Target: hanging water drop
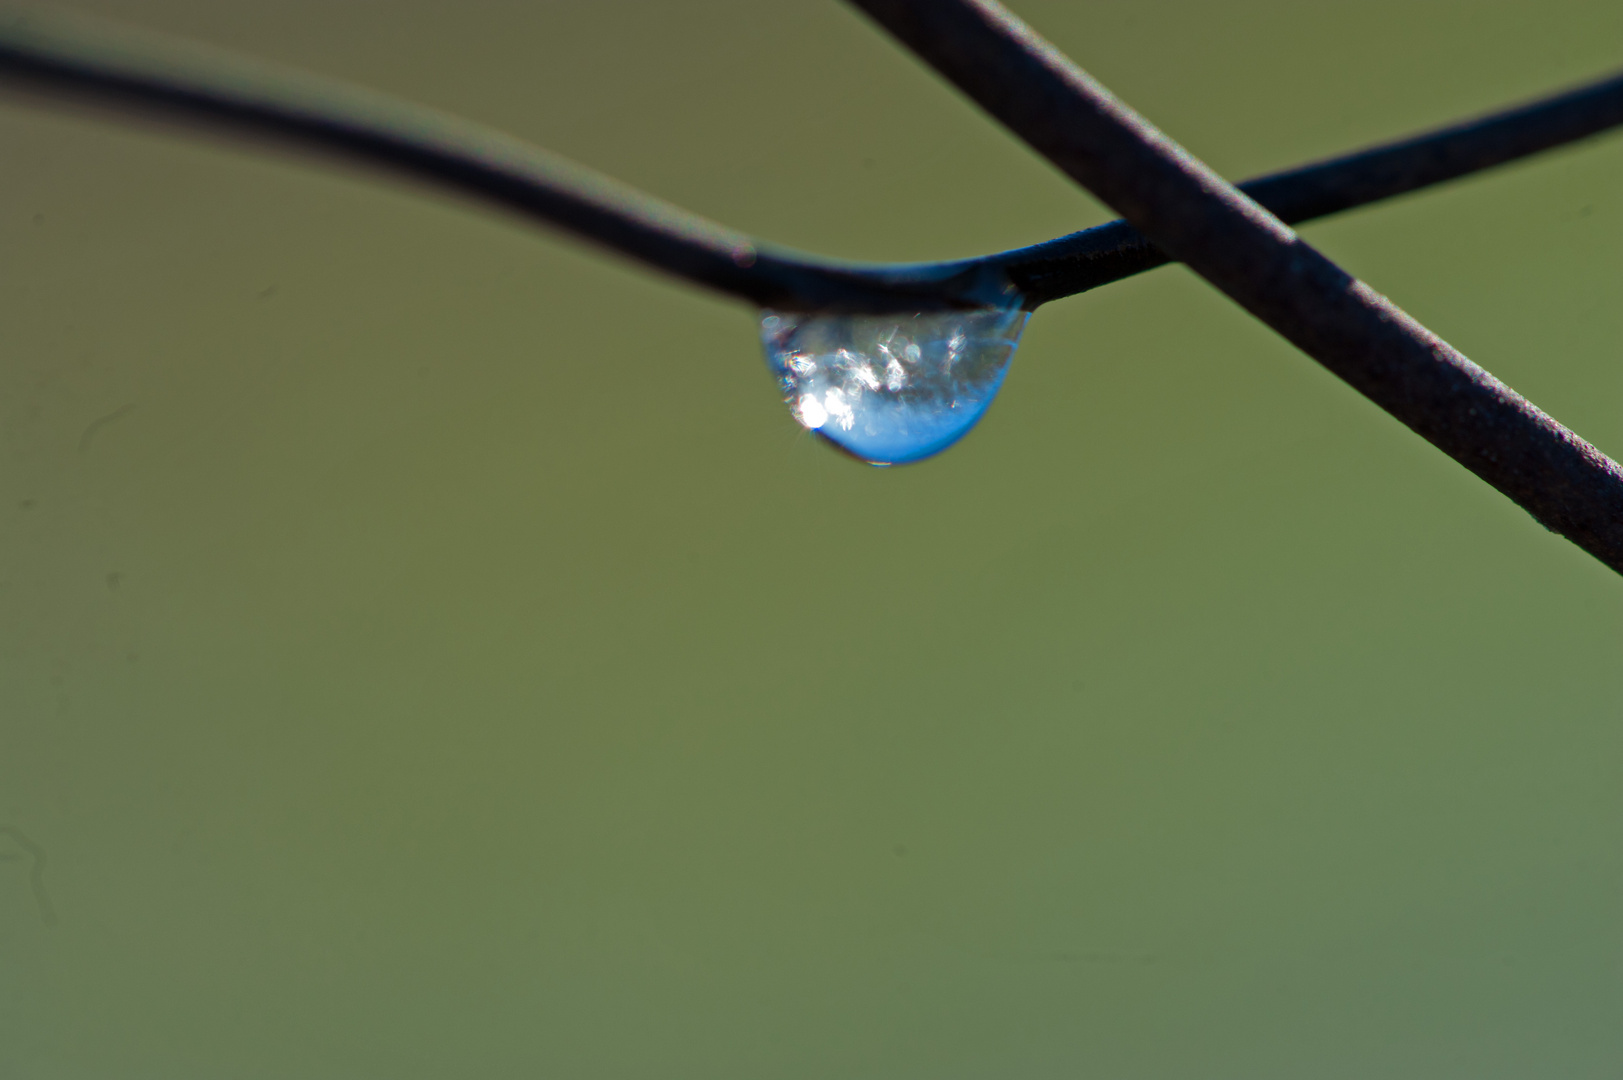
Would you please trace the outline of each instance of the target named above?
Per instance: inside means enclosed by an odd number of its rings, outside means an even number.
[[[984,308],[968,310],[875,315],[763,313],[762,333],[767,359],[782,388],[784,399],[796,421],[859,459],[878,465],[907,463],[929,457],[956,442],[982,417],[1001,385],[1030,313],[1017,308]]]

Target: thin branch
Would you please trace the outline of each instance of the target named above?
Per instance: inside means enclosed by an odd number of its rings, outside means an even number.
[[[1384,144],[1239,183],[1239,189],[1287,224],[1298,224],[1445,182],[1601,133],[1623,123],[1623,76],[1614,76],[1526,104]],[[1011,276],[1033,305],[1092,288],[1172,261],[1126,222],[1120,220],[1077,234],[992,258],[1006,258]]]
[[[991,114],[1157,243],[1308,354],[1531,513],[1614,569],[1623,572],[1623,469],[1311,247],[1280,221],[1142,118],[994,0],[852,0]]]
[[[30,870],[30,883],[42,922],[47,926],[56,926],[57,917],[44,883],[44,873],[47,863],[47,856],[43,847],[33,841],[14,825],[0,823],[0,833],[8,836],[29,855],[31,863]]]
[[[338,154],[445,186],[563,229],[660,270],[761,306],[783,309],[895,310],[965,306],[1004,301],[1011,285],[1028,308],[1163,265],[1169,259],[1126,222],[1117,221],[1026,248],[970,259],[914,264],[861,264],[805,255],[754,240],[500,133],[385,95],[78,17],[0,10],[0,76],[31,89],[163,113]],[[1300,222],[1466,175],[1623,124],[1623,75],[1503,113],[1246,183],[1241,188],[1288,222]]]

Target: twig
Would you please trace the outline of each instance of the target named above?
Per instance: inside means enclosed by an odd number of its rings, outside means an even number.
[[[448,187],[571,232],[651,266],[761,306],[801,310],[890,310],[969,306],[1004,300],[1011,284],[1028,308],[1165,264],[1169,259],[1126,222],[1114,222],[1030,247],[971,259],[915,264],[861,264],[805,255],[767,244],[698,217],[498,132],[373,92],[78,17],[0,9],[0,75],[28,88],[161,112],[341,154]],[[1504,113],[1246,183],[1241,188],[1289,222],[1299,222],[1465,175],[1623,124],[1623,75]]]
[[[1304,166],[1242,182],[1238,188],[1287,224],[1297,224],[1441,183],[1592,136],[1623,123],[1623,76],[1615,76],[1517,107]],[[1011,276],[1032,305],[1086,290],[1172,261],[1126,222],[1118,220],[1075,235],[991,258],[1006,258]]]
[[[1623,469],[1300,239],[1291,229],[1143,119],[994,0],[852,0],[1005,125],[1156,242],[1315,359],[1552,528],[1623,573]]]
[[[44,884],[44,875],[47,859],[45,849],[29,838],[17,827],[6,823],[0,823],[0,833],[8,836],[30,856],[30,883],[42,922],[47,926],[56,926],[57,918]]]

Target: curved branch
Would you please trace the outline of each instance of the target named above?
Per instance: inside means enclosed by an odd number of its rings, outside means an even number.
[[[1028,247],[970,259],[911,264],[860,264],[801,254],[752,239],[495,131],[377,93],[304,74],[289,73],[237,56],[73,17],[0,10],[0,77],[46,92],[163,112],[336,153],[450,188],[569,232],[660,270],[761,306],[785,310],[884,310],[974,306],[1004,301],[1014,292],[1028,308],[1163,265],[1170,259],[1123,220]],[[1296,223],[1425,187],[1623,125],[1623,75],[1614,77],[1506,112],[1248,182],[1240,188],[1287,222]]]
[[[1287,225],[1228,183],[1122,102],[994,0],[852,0],[1000,122],[1252,314],[1533,515],[1619,572],[1623,572],[1623,468],[1547,415],[1299,238]]]
[[[1623,123],[1623,75],[1617,75],[1519,106],[1238,184],[1239,190],[1289,225],[1298,224],[1451,180],[1599,134]],[[1038,303],[1086,290],[1172,261],[1124,221],[1116,221],[1075,235],[992,258],[1010,259],[1009,271],[1024,295]]]

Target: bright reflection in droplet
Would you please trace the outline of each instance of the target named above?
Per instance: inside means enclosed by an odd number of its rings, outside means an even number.
[[[762,332],[767,358],[796,421],[862,460],[881,465],[916,461],[942,451],[963,436],[984,414],[1001,385],[1029,314],[1015,307],[958,311],[878,315],[763,313]]]

